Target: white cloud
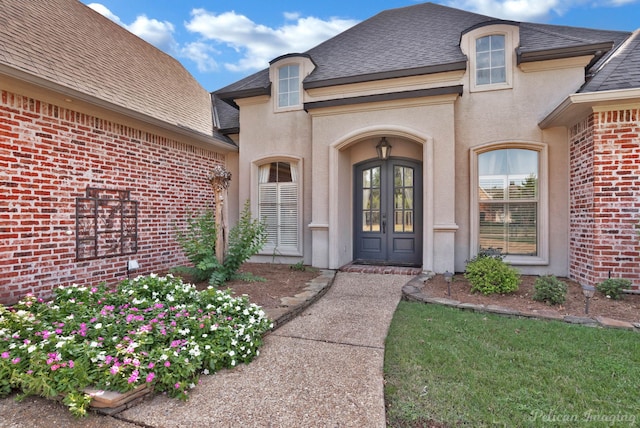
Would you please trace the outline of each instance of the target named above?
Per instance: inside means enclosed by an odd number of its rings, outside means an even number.
[[[449,6],[499,18],[518,21],[538,22],[547,19],[553,14],[561,16],[570,9],[577,7],[616,7],[638,2],[638,0],[450,0],[445,2]]]
[[[126,26],[124,24],[117,15],[113,14],[108,8],[103,5],[99,3],[91,3],[86,5],[95,11],[118,24],[122,26]]]
[[[233,11],[215,14],[203,9],[195,9],[191,11],[192,19],[184,25],[190,31],[200,35],[203,39],[228,46],[241,54],[241,58],[235,63],[228,63],[224,66],[231,71],[243,71],[259,69],[267,66],[269,61],[283,54],[290,53],[303,52],[329,38],[356,24],[358,21],[332,18],[326,21],[313,17],[301,18],[297,13],[285,13],[285,19],[294,22],[277,28],[273,28],[255,23],[245,16],[237,14]]]
[[[181,56],[185,57],[196,63],[197,69],[201,72],[210,72],[218,70],[219,66],[211,54],[219,53],[211,46],[202,42],[192,42],[186,44],[181,50]]]
[[[547,0],[508,0],[504,1],[496,0],[453,0],[446,2],[448,6],[498,18],[519,21],[538,21],[547,18],[553,12],[561,16],[569,6],[577,1]]]
[[[87,6],[109,19],[120,25],[139,37],[167,53],[171,55],[176,55],[179,50],[179,46],[173,35],[175,29],[173,24],[168,21],[159,21],[155,19],[150,19],[145,15],[139,15],[133,23],[129,24],[124,23],[118,16],[114,14],[106,7],[99,3],[92,3]]]

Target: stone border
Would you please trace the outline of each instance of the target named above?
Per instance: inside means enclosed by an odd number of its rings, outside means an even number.
[[[315,302],[327,292],[333,283],[336,275],[337,271],[333,270],[320,270],[320,275],[308,282],[302,292],[290,297],[285,297],[281,298],[281,305],[277,308],[264,309],[268,317],[273,322],[273,326],[268,333],[274,331],[291,320]]]
[[[640,323],[634,323],[598,316],[593,318],[588,316],[580,317],[568,315],[564,316],[552,311],[537,310],[531,311],[520,311],[495,305],[488,305],[465,303],[456,300],[438,297],[434,297],[425,290],[425,282],[434,275],[423,273],[413,278],[406,284],[402,287],[402,300],[444,305],[464,310],[471,310],[476,312],[491,313],[507,316],[559,321],[593,327],[614,328],[630,330],[640,332]]]

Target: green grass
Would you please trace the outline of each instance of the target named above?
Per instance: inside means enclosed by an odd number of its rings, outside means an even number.
[[[593,328],[553,321],[511,318],[419,303],[400,302],[387,336],[384,367],[387,416],[389,427],[431,426],[433,422],[448,426],[569,427],[640,426],[640,334],[631,331]]]

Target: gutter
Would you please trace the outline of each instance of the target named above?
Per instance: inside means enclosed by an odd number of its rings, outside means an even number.
[[[0,63],[0,74],[2,74],[31,85],[60,94],[75,100],[81,101],[100,108],[131,118],[144,123],[179,135],[191,140],[226,151],[238,151],[237,147],[225,141],[216,138],[213,134],[213,128],[211,135],[205,134],[179,124],[172,124],[145,114],[95,97],[87,94],[16,69]]]
[[[640,88],[615,90],[571,94],[561,102],[558,106],[539,122],[539,128],[544,129],[556,126],[569,126],[580,118],[585,116],[593,112],[594,107],[614,104],[635,103],[640,102]]]

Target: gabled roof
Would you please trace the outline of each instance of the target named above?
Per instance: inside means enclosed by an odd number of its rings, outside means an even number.
[[[71,98],[76,95],[117,111],[133,113],[135,117],[150,118],[152,123],[168,124],[171,128],[199,135],[222,147],[228,144],[227,138],[214,134],[210,95],[178,61],[76,0],[44,0],[36,1],[0,0],[0,73],[66,93]]]
[[[384,11],[313,48],[306,52],[316,65],[315,70],[305,78],[303,84],[305,89],[389,78],[433,73],[452,70],[465,70],[467,58],[459,47],[461,35],[472,27],[494,23],[506,22],[520,27],[519,59],[525,61],[586,55],[596,55],[597,60],[609,50],[618,46],[630,35],[626,32],[597,30],[563,26],[505,21],[432,3],[424,3],[416,5]],[[269,93],[270,86],[268,70],[263,70],[217,91],[220,98],[227,100]]]

